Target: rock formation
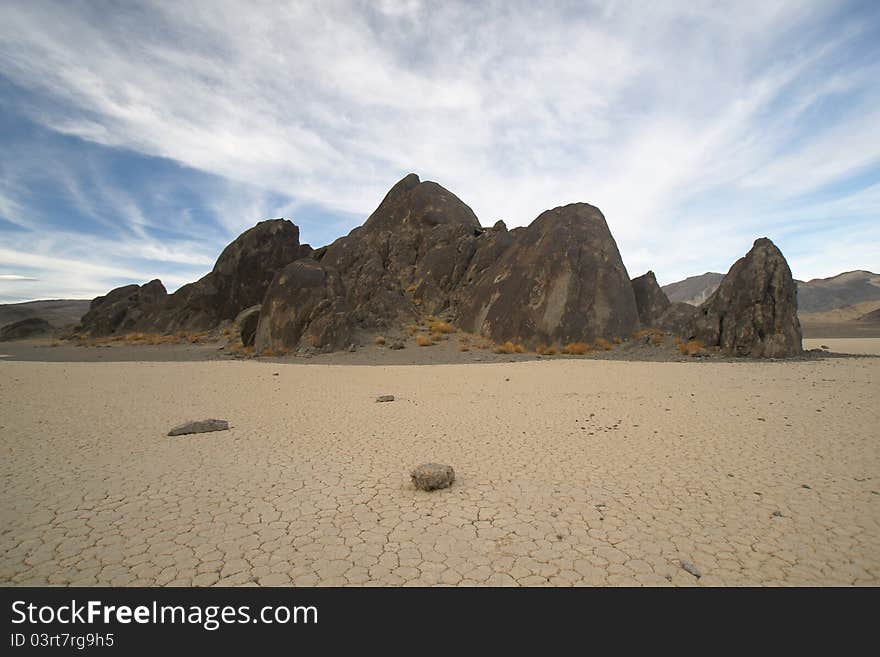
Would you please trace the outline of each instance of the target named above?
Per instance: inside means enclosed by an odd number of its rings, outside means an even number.
[[[352,319],[357,326],[367,328],[392,326],[411,321],[421,312],[436,313],[449,306],[449,296],[462,277],[473,252],[475,235],[481,231],[480,224],[471,209],[452,193],[434,182],[421,182],[417,175],[410,174],[393,186],[364,224],[315,255],[322,265],[339,273],[343,280]]]
[[[333,351],[350,345],[353,331],[351,309],[346,300],[345,288],[337,272],[312,259],[301,259],[287,265],[274,279],[264,298],[255,340],[255,348],[258,354],[270,350],[279,354],[300,347],[309,347],[322,351]]]
[[[0,330],[0,341],[7,341],[23,339],[34,337],[51,333],[53,329],[51,325],[44,319],[36,317],[32,317],[5,325]]]
[[[682,303],[670,303],[651,271],[631,282],[602,212],[589,204],[575,203],[545,211],[527,227],[509,230],[502,221],[483,229],[470,207],[442,186],[410,174],[395,184],[363,225],[317,251],[299,243],[299,228],[283,219],[260,222],[227,246],[208,275],[168,296],[160,281],[122,287],[94,300],[82,320],[82,331],[95,335],[134,331],[165,333],[232,326],[246,346],[253,344],[257,353],[310,349],[329,351],[351,347],[364,332],[401,328],[428,315],[439,315],[462,330],[531,347],[627,337],[642,325],[700,338],[733,354],[776,356],[800,352],[800,330],[797,322],[795,289],[785,260],[769,240],[759,240],[750,254],[733,267],[715,294],[699,310]]]
[[[141,286],[129,285],[116,288],[103,297],[98,297],[92,301],[89,310],[81,319],[81,331],[93,335],[107,335],[134,331],[139,324],[143,323],[145,315],[167,298],[167,292],[161,281],[155,279]]]
[[[693,324],[693,336],[709,347],[718,346],[727,355],[780,358],[802,354],[802,336],[797,314],[797,290],[788,265],[780,250],[768,238],[760,238],[754,242],[752,249],[732,266],[713,295],[700,307]]]
[[[155,280],[143,286],[131,285],[115,289],[105,296],[95,299],[81,322],[82,331],[94,335],[106,335],[133,331],[171,333],[180,330],[209,331],[225,320],[232,321],[242,310],[260,303],[275,274],[287,264],[299,258],[309,256],[313,249],[308,245],[299,245],[299,228],[287,219],[261,221],[243,233],[224,249],[211,272],[196,282],[185,285],[169,296],[160,281]]]
[[[658,284],[653,271],[647,273],[632,280],[632,285],[636,301],[640,323],[645,328],[653,328],[671,332],[677,335],[687,332],[689,325],[698,311],[695,307],[686,303],[672,303]]]
[[[632,287],[615,242],[600,210],[586,203],[576,203],[546,211],[527,227],[508,232],[500,226],[481,248],[496,248],[498,253],[487,259],[487,266],[481,271],[470,270],[468,278],[473,278],[460,290],[457,323],[463,329],[488,336],[497,341],[509,341],[530,345],[591,341],[601,337],[627,336],[640,326]]]
[[[255,338],[262,306],[260,303],[247,308],[239,313],[233,322],[233,331],[239,335],[241,342],[243,346],[253,346],[255,342]]]
[[[312,250],[309,245],[299,245],[299,228],[288,220],[277,219],[260,222],[243,233],[224,249],[211,272],[198,281],[182,287],[155,308],[140,324],[140,331],[171,332],[179,330],[210,330],[224,320],[232,320],[244,309],[260,303],[276,273],[293,260],[310,255]]]

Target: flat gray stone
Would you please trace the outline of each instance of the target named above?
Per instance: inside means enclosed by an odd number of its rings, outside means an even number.
[[[394,395],[381,395],[376,398],[376,402],[393,402],[395,399]]]
[[[212,419],[204,419],[206,420],[193,421],[182,424],[173,428],[168,432],[167,436],[177,436],[198,433],[220,431],[229,429],[229,425],[226,420]]]
[[[702,574],[695,565],[688,561],[682,560],[681,565],[682,569],[697,578],[701,578]]]
[[[448,465],[433,463],[425,463],[415,468],[411,473],[411,477],[415,487],[421,490],[429,491],[449,487],[453,483],[455,476],[452,466]]]

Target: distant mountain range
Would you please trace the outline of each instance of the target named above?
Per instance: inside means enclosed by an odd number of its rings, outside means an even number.
[[[79,322],[82,315],[86,313],[90,304],[90,300],[42,300],[12,304],[0,304],[0,327],[26,319],[37,318],[44,319],[55,328],[59,329]]]
[[[880,275],[865,270],[857,270],[822,279],[813,279],[809,281],[796,281],[798,286],[798,304],[799,314],[820,313],[876,301],[880,306]],[[714,292],[724,275],[716,272],[707,273],[661,287],[671,301],[700,305]],[[866,313],[872,309],[865,308]]]
[[[716,290],[725,275],[715,272],[708,272],[701,275],[689,277],[681,281],[662,286],[663,290],[671,302],[682,302],[697,306],[701,304]]]

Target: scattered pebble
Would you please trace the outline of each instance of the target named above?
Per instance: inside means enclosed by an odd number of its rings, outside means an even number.
[[[381,395],[376,398],[376,402],[393,402],[395,399],[394,395]]]

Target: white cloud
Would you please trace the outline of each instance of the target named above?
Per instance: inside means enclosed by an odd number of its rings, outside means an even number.
[[[0,274],[0,281],[37,281],[38,279],[31,277],[24,276],[12,274]]]

